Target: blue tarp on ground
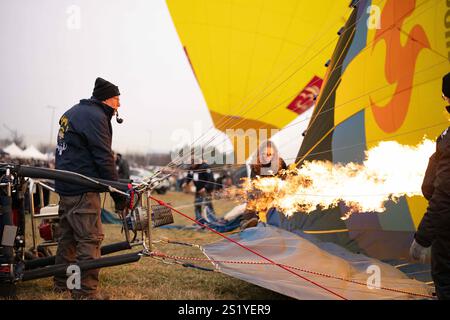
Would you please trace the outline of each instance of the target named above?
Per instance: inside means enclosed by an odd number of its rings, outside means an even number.
[[[215,212],[208,207],[205,207],[203,213],[203,218],[199,222],[209,227],[210,228],[222,233],[225,232],[229,232],[239,228],[240,224],[240,216],[230,220],[221,219],[217,218]],[[196,224],[191,226],[175,225],[170,225],[162,226],[161,228],[169,229],[188,230],[205,230],[200,226]]]
[[[122,221],[114,214],[104,209],[102,209],[101,212],[101,219],[102,223],[107,224],[122,224]]]
[[[203,246],[204,253],[214,264],[219,271],[225,274],[266,288],[297,299],[347,299],[354,300],[377,299],[421,299],[430,298],[432,288],[421,282],[409,278],[403,273],[392,266],[366,256],[362,254],[355,254],[340,246],[329,242],[314,241],[312,237],[308,240],[304,235],[295,234],[260,222],[257,227],[248,228],[238,233],[231,235],[230,238],[253,251],[276,263],[268,263],[259,256],[225,239]],[[373,268],[376,268],[380,283],[373,282]],[[225,263],[230,260],[243,263]]]

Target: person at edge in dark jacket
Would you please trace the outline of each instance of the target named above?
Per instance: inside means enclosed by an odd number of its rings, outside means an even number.
[[[60,127],[58,134],[55,161],[56,169],[71,171],[95,178],[117,181],[118,175],[111,146],[112,140],[112,130],[111,119],[120,106],[119,93],[118,87],[101,78],[97,78],[91,98],[82,100],[63,114],[59,121]],[[100,193],[87,187],[63,182],[56,180],[55,184],[56,192],[60,195],[59,210],[61,235],[58,242],[55,264],[66,264],[100,258],[100,246],[104,236],[102,231]],[[81,286],[70,291],[73,299],[103,299],[107,298],[98,291],[99,269],[81,272]],[[57,275],[54,279],[54,291],[59,292],[67,291],[66,277]],[[116,211],[125,208],[125,198],[117,193],[111,193],[116,205]]]
[[[202,216],[203,205],[209,207],[210,212],[214,212],[212,201],[212,193],[214,189],[214,177],[209,165],[203,160],[196,159],[192,158],[194,163],[190,166],[189,170],[190,170],[183,184],[183,188],[193,182],[196,190],[195,193],[194,207],[195,209],[195,218],[199,223],[204,223],[207,221]]]
[[[422,191],[428,202],[427,210],[422,219],[414,236],[414,240],[410,249],[410,254],[412,259],[424,263],[429,263],[431,257],[431,272],[435,287],[438,299],[443,300],[450,300],[450,140],[449,127],[437,138],[436,145],[436,151],[430,158],[422,186]],[[446,109],[450,114],[450,72],[443,77],[442,93],[442,97],[447,104]]]

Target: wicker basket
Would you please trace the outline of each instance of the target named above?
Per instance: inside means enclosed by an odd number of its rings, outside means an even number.
[[[172,211],[171,209],[161,205],[153,205],[151,206],[152,212],[152,225],[154,228],[165,225],[172,224],[174,221]]]

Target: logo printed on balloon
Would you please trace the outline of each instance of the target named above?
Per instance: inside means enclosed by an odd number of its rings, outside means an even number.
[[[431,48],[425,32],[421,26],[415,25],[407,35],[406,45],[402,45],[400,37],[405,32],[401,30],[403,23],[407,17],[413,13],[415,6],[415,0],[405,0],[399,1],[393,0],[389,0],[386,4],[382,13],[381,20],[381,29],[376,30],[375,39],[372,50],[384,39],[386,47],[385,76],[388,83],[396,85],[395,92],[387,104],[383,105],[379,105],[370,98],[371,108],[378,126],[387,133],[391,133],[397,131],[403,123],[407,114],[411,96],[415,70],[416,61],[421,50],[425,48]]]
[[[287,109],[288,109],[300,115],[314,105],[315,99],[319,94],[321,87],[323,83],[323,79],[315,75],[310,81],[300,92],[288,106]]]

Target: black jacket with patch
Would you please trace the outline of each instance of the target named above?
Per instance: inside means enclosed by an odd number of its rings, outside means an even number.
[[[111,120],[114,110],[95,98],[82,100],[66,112],[59,120],[60,128],[58,134],[55,161],[56,169],[66,170],[82,174],[91,177],[115,181],[118,180],[118,176],[111,147],[112,139],[112,131]],[[83,193],[95,191],[83,186],[56,181],[55,185],[56,190],[59,194],[68,196],[79,195]]]

